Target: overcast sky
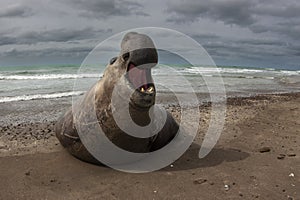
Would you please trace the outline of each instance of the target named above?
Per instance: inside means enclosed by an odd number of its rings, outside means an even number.
[[[174,0],[165,1],[159,0],[128,0],[122,1],[100,0],[0,0],[0,66],[13,65],[67,64],[80,64],[88,53],[100,42],[113,34],[133,28],[150,26],[170,28],[186,34],[198,41],[208,52],[218,65],[229,65],[267,67],[287,68],[300,70],[300,0],[294,0]]]

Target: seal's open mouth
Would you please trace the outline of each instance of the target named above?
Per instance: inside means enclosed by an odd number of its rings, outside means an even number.
[[[153,80],[151,74],[151,69],[149,68],[143,68],[137,67],[134,63],[130,62],[127,68],[127,77],[134,89],[135,89],[141,93],[146,94],[152,94],[155,92],[155,88],[153,82]]]

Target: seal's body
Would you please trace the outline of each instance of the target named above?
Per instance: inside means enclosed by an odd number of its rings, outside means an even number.
[[[117,146],[123,149],[131,152],[142,153],[154,151],[160,149],[171,141],[177,133],[179,126],[173,118],[167,111],[166,121],[158,133],[149,137],[136,137],[129,134],[124,129],[120,128],[114,117],[117,112],[120,116],[122,125],[132,121],[137,125],[142,127],[148,125],[151,121],[150,115],[154,110],[150,108],[155,104],[156,89],[151,76],[151,68],[157,64],[158,58],[156,49],[151,39],[147,35],[130,32],[125,35],[121,44],[121,52],[119,56],[112,59],[104,72],[103,76],[76,104],[77,111],[75,116],[71,107],[58,121],[55,128],[56,135],[60,142],[71,154],[80,159],[87,162],[99,164],[100,162],[91,155],[82,143],[75,126],[74,122],[81,122],[90,117],[91,110],[96,113],[97,121],[108,139]],[[128,106],[130,117],[120,114],[123,107]],[[130,94],[128,101],[123,98],[126,94]],[[112,105],[112,98],[114,94],[114,105]]]

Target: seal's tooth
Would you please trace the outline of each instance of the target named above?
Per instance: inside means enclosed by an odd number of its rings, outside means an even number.
[[[153,93],[154,91],[154,87],[152,86],[150,86],[147,90],[148,93]]]
[[[142,86],[140,90],[141,92],[145,92],[144,88]]]

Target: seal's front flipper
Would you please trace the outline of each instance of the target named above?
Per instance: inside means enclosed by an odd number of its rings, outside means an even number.
[[[77,131],[73,122],[73,118],[72,109],[69,109],[58,121],[58,122],[55,127],[56,136],[64,148],[66,148],[69,153],[81,160],[87,162],[100,165],[101,163],[91,155],[82,143],[78,135]]]
[[[165,112],[167,113],[167,118],[164,127],[160,130],[152,144],[150,151],[155,151],[159,149],[164,147],[166,145],[175,137],[178,132],[179,128],[179,126],[172,116],[169,112]]]

